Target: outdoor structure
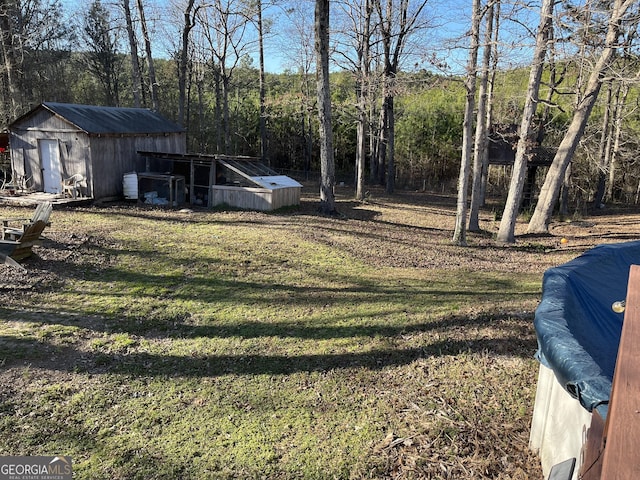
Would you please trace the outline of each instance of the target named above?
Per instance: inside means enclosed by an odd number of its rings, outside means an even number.
[[[171,173],[169,182],[185,182],[188,202],[193,205],[213,207],[222,205],[249,210],[269,211],[288,206],[299,205],[302,185],[289,177],[280,175],[256,158],[236,156],[195,154],[183,154],[141,151],[139,153],[146,163],[171,163],[173,167],[166,169]],[[142,182],[149,180],[144,173],[138,173],[139,190],[135,196],[141,200],[145,195]]]
[[[605,478],[640,478],[640,455],[634,442],[617,442],[616,446],[609,440],[619,437],[640,434],[640,419],[637,414],[640,383],[637,349],[639,325],[640,271],[635,278],[635,283],[631,282],[630,272],[640,261],[640,241],[600,245],[569,262],[545,271],[542,300],[536,311],[534,323],[539,345],[537,358],[541,361],[530,438],[530,447],[539,453],[546,479],[553,466],[574,459],[576,463],[572,478],[596,479]],[[625,331],[631,348],[623,349],[621,341]],[[629,297],[633,291],[636,305],[629,305]],[[614,469],[615,475],[604,475],[606,468]],[[624,461],[606,461],[607,458],[624,458]],[[614,380],[624,372],[624,376],[617,385]],[[617,402],[623,404],[627,411],[614,406]],[[627,310],[622,306],[627,299]],[[622,430],[615,425],[625,425]]]
[[[11,166],[14,183],[19,182],[34,191],[62,194],[66,191],[73,196],[89,197],[100,199],[121,197],[123,193],[123,173],[134,171],[164,171],[167,165],[148,165],[138,154],[138,150],[184,153],[186,149],[186,134],[181,127],[148,109],[109,107],[56,103],[43,103],[17,119],[9,126],[10,140]]]
[[[488,162],[490,165],[505,166],[514,164],[519,137],[518,132],[518,125],[514,124],[496,124],[491,127],[489,135]],[[521,208],[527,208],[533,203],[534,197],[534,190],[537,171],[541,167],[550,167],[555,153],[555,149],[541,146],[541,138],[530,139],[531,146],[527,163],[527,174],[524,187]],[[538,132],[538,137],[541,137],[543,132]]]

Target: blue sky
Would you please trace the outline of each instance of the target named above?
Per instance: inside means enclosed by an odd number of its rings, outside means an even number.
[[[433,26],[419,42],[414,50],[416,56],[411,59],[412,64],[419,59],[418,55],[427,56],[434,54],[440,59],[445,60],[454,72],[462,72],[466,63],[468,40],[465,35],[469,28],[471,4],[472,0],[428,0],[427,9]],[[298,63],[296,53],[301,42],[300,34],[295,32],[283,9],[295,5],[299,13],[306,13],[306,34],[313,35],[313,0],[297,0],[295,4],[290,0],[277,6],[265,6],[264,19],[274,22],[273,33],[265,41],[265,59],[268,71],[279,72],[288,69],[296,70]],[[147,7],[147,17],[150,22],[160,14],[164,18],[155,25],[154,54],[159,57],[168,57],[167,53],[177,42],[179,35],[169,16],[172,10],[171,3],[182,4],[185,0],[144,0]],[[518,24],[504,21],[502,27],[502,40],[514,45],[503,49],[503,55],[509,54],[509,61],[513,64],[526,64],[528,60],[528,49],[519,47],[520,41],[516,37],[525,29],[518,26],[518,31],[512,31]],[[78,17],[78,12],[89,8],[90,2],[78,0],[62,0],[65,7],[73,16]],[[532,11],[518,13],[525,25],[537,25],[537,2]],[[335,12],[339,7],[338,2],[333,1],[331,9]],[[505,14],[508,8],[505,3],[503,10]],[[110,0],[102,0],[106,5]],[[131,0],[132,6],[135,2]]]

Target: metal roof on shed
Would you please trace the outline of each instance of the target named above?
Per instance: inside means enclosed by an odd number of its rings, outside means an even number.
[[[39,109],[43,108],[64,119],[89,134],[153,134],[183,132],[183,128],[163,117],[158,113],[148,109],[98,106],[45,102],[12,123],[15,124],[28,117]]]

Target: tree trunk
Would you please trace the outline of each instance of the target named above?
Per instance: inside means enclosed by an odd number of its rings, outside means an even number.
[[[186,93],[188,62],[189,36],[190,32],[194,25],[191,14],[195,1],[196,0],[189,0],[184,13],[184,23],[182,33],[182,42],[178,64],[178,85],[179,89],[178,110],[178,123],[183,126],[185,125],[185,114],[187,98]]]
[[[493,37],[491,49],[492,49],[491,57],[492,59],[490,70],[488,86],[487,101],[486,128],[487,135],[484,143],[482,155],[482,170],[480,190],[480,195],[481,207],[485,206],[486,200],[486,193],[489,176],[489,140],[488,133],[491,128],[493,116],[493,95],[495,83],[495,79],[498,68],[498,49],[500,25],[500,0],[495,0]]]
[[[215,65],[213,67],[213,77],[215,97],[214,118],[215,153],[224,153],[223,132],[224,126],[222,120],[222,106],[223,102],[222,97],[221,76],[219,67]]]
[[[388,141],[387,136],[389,131],[388,128],[388,108],[386,104],[388,97],[386,93],[386,78],[383,77],[383,88],[382,94],[383,100],[379,115],[378,132],[378,138],[376,151],[377,163],[376,161],[377,181],[379,185],[384,186],[386,179],[386,169],[388,146]]]
[[[547,49],[547,45],[552,27],[552,17],[554,0],[544,0],[541,6],[540,21],[536,37],[536,43],[524,108],[519,131],[519,136],[509,190],[497,237],[498,242],[515,243],[515,226],[518,215],[526,178],[528,159],[533,128],[533,121],[537,106],[540,83]]]
[[[228,156],[231,152],[231,120],[229,102],[230,76],[227,72],[222,62],[220,71],[222,92],[222,100],[223,144],[223,153]]]
[[[386,193],[393,193],[395,186],[395,127],[394,98],[396,94],[396,84],[398,71],[407,36],[413,31],[427,2],[423,0],[414,6],[413,11],[409,12],[409,0],[401,0],[397,2],[390,0],[386,1],[384,13],[382,7],[382,2],[378,0],[375,5],[379,19],[378,28],[383,55],[383,71],[382,75],[383,91],[383,100],[379,152],[379,159],[378,165],[381,185],[386,185]],[[387,177],[385,183],[385,172]]]
[[[612,133],[611,116],[613,108],[612,101],[614,97],[613,92],[613,81],[609,79],[608,84],[605,106],[603,115],[601,133],[598,151],[598,178],[594,198],[593,209],[597,210],[603,202],[606,191],[606,182],[609,169],[610,157],[612,141]],[[618,92],[620,87],[618,86]]]
[[[615,174],[616,172],[620,147],[620,140],[622,132],[623,111],[623,107],[626,102],[626,99],[629,92],[629,85],[625,83],[621,88],[621,93],[619,90],[614,112],[613,127],[613,136],[614,138],[609,165],[609,176],[606,196],[604,201],[613,201],[613,194],[615,183]]]
[[[257,7],[257,22],[259,39],[259,93],[260,115],[259,121],[260,137],[260,148],[262,160],[264,162],[268,165],[270,165],[270,159],[268,153],[268,139],[266,122],[267,118],[266,107],[265,72],[264,49],[264,39],[262,13],[262,4],[261,0],[257,0],[256,9]]]
[[[565,217],[569,215],[569,194],[571,185],[572,167],[570,162],[565,171],[561,187],[560,202],[559,211],[560,215]]]
[[[364,186],[364,180],[366,153],[366,136],[367,132],[366,127],[367,123],[366,106],[366,98],[360,94],[357,128],[356,165],[356,182],[355,195],[356,199],[361,201],[365,199]]]
[[[374,102],[370,100],[369,105],[368,119],[369,123],[369,141],[370,169],[369,178],[372,185],[378,182],[378,136],[375,128],[376,110],[376,106]],[[370,93],[369,98],[374,98],[373,92],[372,88],[369,92]],[[371,87],[372,82],[370,82]]]
[[[356,199],[362,201],[365,197],[364,187],[365,167],[367,145],[368,121],[369,83],[370,57],[370,36],[371,20],[373,8],[371,0],[365,0],[362,6],[362,22],[363,30],[359,38],[358,52],[359,68],[359,75],[357,91],[358,95],[358,107],[356,165],[356,182],[355,195]]]
[[[490,4],[486,13],[485,24],[485,39],[483,49],[483,56],[481,77],[478,92],[478,102],[474,149],[473,150],[473,176],[471,202],[469,221],[469,231],[480,231],[479,216],[482,199],[483,156],[486,152],[487,144],[487,122],[488,100],[489,69],[491,61],[492,51],[491,45],[493,36],[493,25],[494,5]]]
[[[136,38],[131,15],[130,3],[129,0],[123,0],[123,7],[125,15],[126,26],[130,48],[131,56],[132,89],[135,108],[141,107],[140,89],[142,82],[139,62],[139,58]]]
[[[13,18],[18,7],[15,1],[3,1],[0,7],[0,32],[2,48],[3,66],[3,88],[2,90],[3,126],[17,116],[19,103],[19,91],[18,84],[15,73],[18,69],[18,65],[16,52],[14,42],[14,30],[11,19]]]
[[[584,95],[577,106],[568,129],[559,147],[552,164],[548,171],[534,212],[528,226],[528,233],[548,233],[548,226],[563,180],[565,171],[572,159],[579,142],[583,134],[589,117],[598,96],[602,84],[605,71],[610,64],[616,50],[617,42],[620,32],[622,17],[630,6],[634,4],[636,0],[616,0],[613,9],[607,30],[605,46],[589,78]]]
[[[463,124],[463,138],[461,162],[458,183],[457,205],[455,227],[453,238],[453,243],[462,246],[466,246],[466,227],[468,182],[470,169],[472,150],[473,122],[473,113],[475,101],[475,96],[477,72],[477,61],[479,46],[479,27],[481,18],[480,7],[480,0],[473,0],[470,40],[470,46],[465,83],[466,99]]]
[[[395,126],[394,97],[390,96],[388,103],[388,107],[389,111],[387,117],[388,126],[387,143],[387,174],[385,191],[388,195],[394,193],[395,187]]]
[[[305,115],[303,118],[303,131],[305,151],[304,153],[305,165],[305,179],[309,179],[311,172],[312,161],[313,145],[313,120],[308,109],[305,109]]]
[[[329,0],[316,0],[315,7],[315,48],[317,67],[317,89],[319,124],[320,150],[321,177],[320,190],[320,206],[322,213],[331,214],[336,213],[334,192],[335,178],[331,108],[329,73]]]
[[[137,5],[140,17],[141,27],[144,41],[147,60],[148,71],[152,106],[153,111],[158,111],[159,107],[158,84],[156,79],[155,68],[152,54],[150,37],[149,36],[142,0],[137,0]]]

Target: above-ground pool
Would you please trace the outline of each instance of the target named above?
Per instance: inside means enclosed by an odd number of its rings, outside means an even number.
[[[640,241],[601,245],[590,250],[570,262],[546,271],[543,280],[542,300],[536,311],[534,323],[539,345],[537,356],[541,363],[553,371],[559,383],[589,411],[596,409],[605,419],[622,327],[623,313],[617,313],[611,308],[615,301],[625,301],[630,267],[634,264],[640,264]]]
[[[607,414],[624,315],[613,310],[613,303],[626,300],[630,267],[640,263],[640,241],[600,245],[569,262],[546,271],[543,278],[542,299],[535,313],[534,324],[538,341],[537,359],[541,362],[531,428],[530,447],[539,453],[545,479],[552,466],[572,458],[577,459],[578,465],[572,478],[576,479],[586,432],[591,422],[591,412],[597,411],[604,420]]]

